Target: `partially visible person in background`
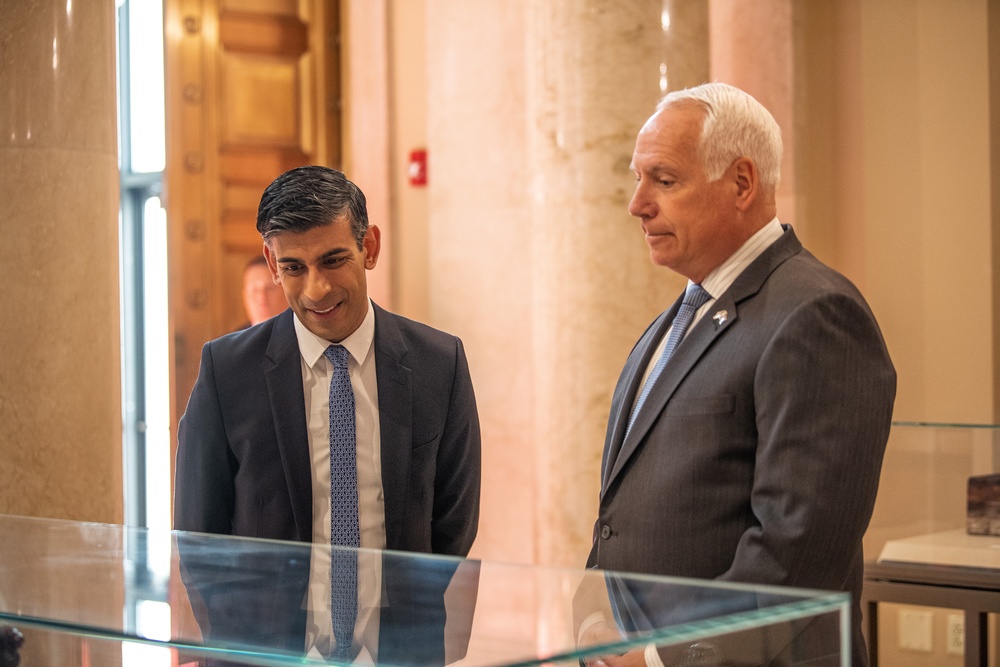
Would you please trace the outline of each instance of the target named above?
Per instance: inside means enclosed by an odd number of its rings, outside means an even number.
[[[243,302],[248,322],[239,328],[245,328],[262,322],[284,311],[288,306],[282,287],[273,281],[266,259],[263,254],[258,254],[246,264],[243,275]]]

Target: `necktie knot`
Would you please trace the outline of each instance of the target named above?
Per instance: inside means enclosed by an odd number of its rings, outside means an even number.
[[[690,306],[696,310],[709,300],[712,296],[699,284],[692,284],[687,287],[682,303]]]
[[[341,345],[330,345],[324,352],[324,356],[332,363],[335,369],[346,368],[349,353],[347,349]]]

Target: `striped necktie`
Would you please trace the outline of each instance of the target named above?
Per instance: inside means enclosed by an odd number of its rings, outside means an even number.
[[[711,298],[711,295],[698,284],[690,284],[687,289],[681,305],[674,319],[663,351],[661,355],[643,386],[629,420],[626,435],[631,428],[641,408],[648,396],[657,379],[690,325],[696,311]]]

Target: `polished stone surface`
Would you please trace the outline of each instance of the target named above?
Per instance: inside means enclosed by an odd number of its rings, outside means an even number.
[[[4,480],[0,487],[0,512],[107,521],[122,520],[122,485],[118,265],[118,181],[115,94],[114,3],[0,0],[0,89],[5,96],[0,108],[0,226],[5,241],[0,245],[0,263],[8,282],[2,302],[5,314],[0,323],[0,413],[0,456],[3,460]]]
[[[637,222],[626,212],[634,181],[629,167],[636,134],[662,94],[661,79],[666,68],[671,85],[699,84],[707,73],[705,15],[664,27],[662,0],[622,4],[603,0],[535,2],[429,0],[428,5],[429,195],[431,321],[466,341],[480,409],[484,444],[483,512],[475,552],[506,560],[581,565],[589,550],[597,500],[600,458],[611,393],[627,352],[651,319],[674,299],[684,283],[677,275],[652,266]]]

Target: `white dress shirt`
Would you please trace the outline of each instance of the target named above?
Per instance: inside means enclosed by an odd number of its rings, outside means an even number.
[[[306,648],[327,655],[333,645],[332,622],[330,608],[330,563],[328,546],[331,540],[329,392],[333,369],[323,352],[332,344],[309,331],[296,317],[294,323],[299,346],[311,464],[313,509],[312,534],[314,543],[324,548],[313,548],[308,605]],[[360,544],[363,549],[381,550],[386,546],[384,503],[381,470],[380,430],[374,338],[375,330],[374,308],[369,300],[367,314],[358,329],[339,343],[349,351],[348,370],[355,399],[357,450],[357,468]],[[364,552],[359,555],[358,589],[359,601],[355,640],[376,659],[381,583],[378,553]],[[367,662],[363,653],[358,662]]]

